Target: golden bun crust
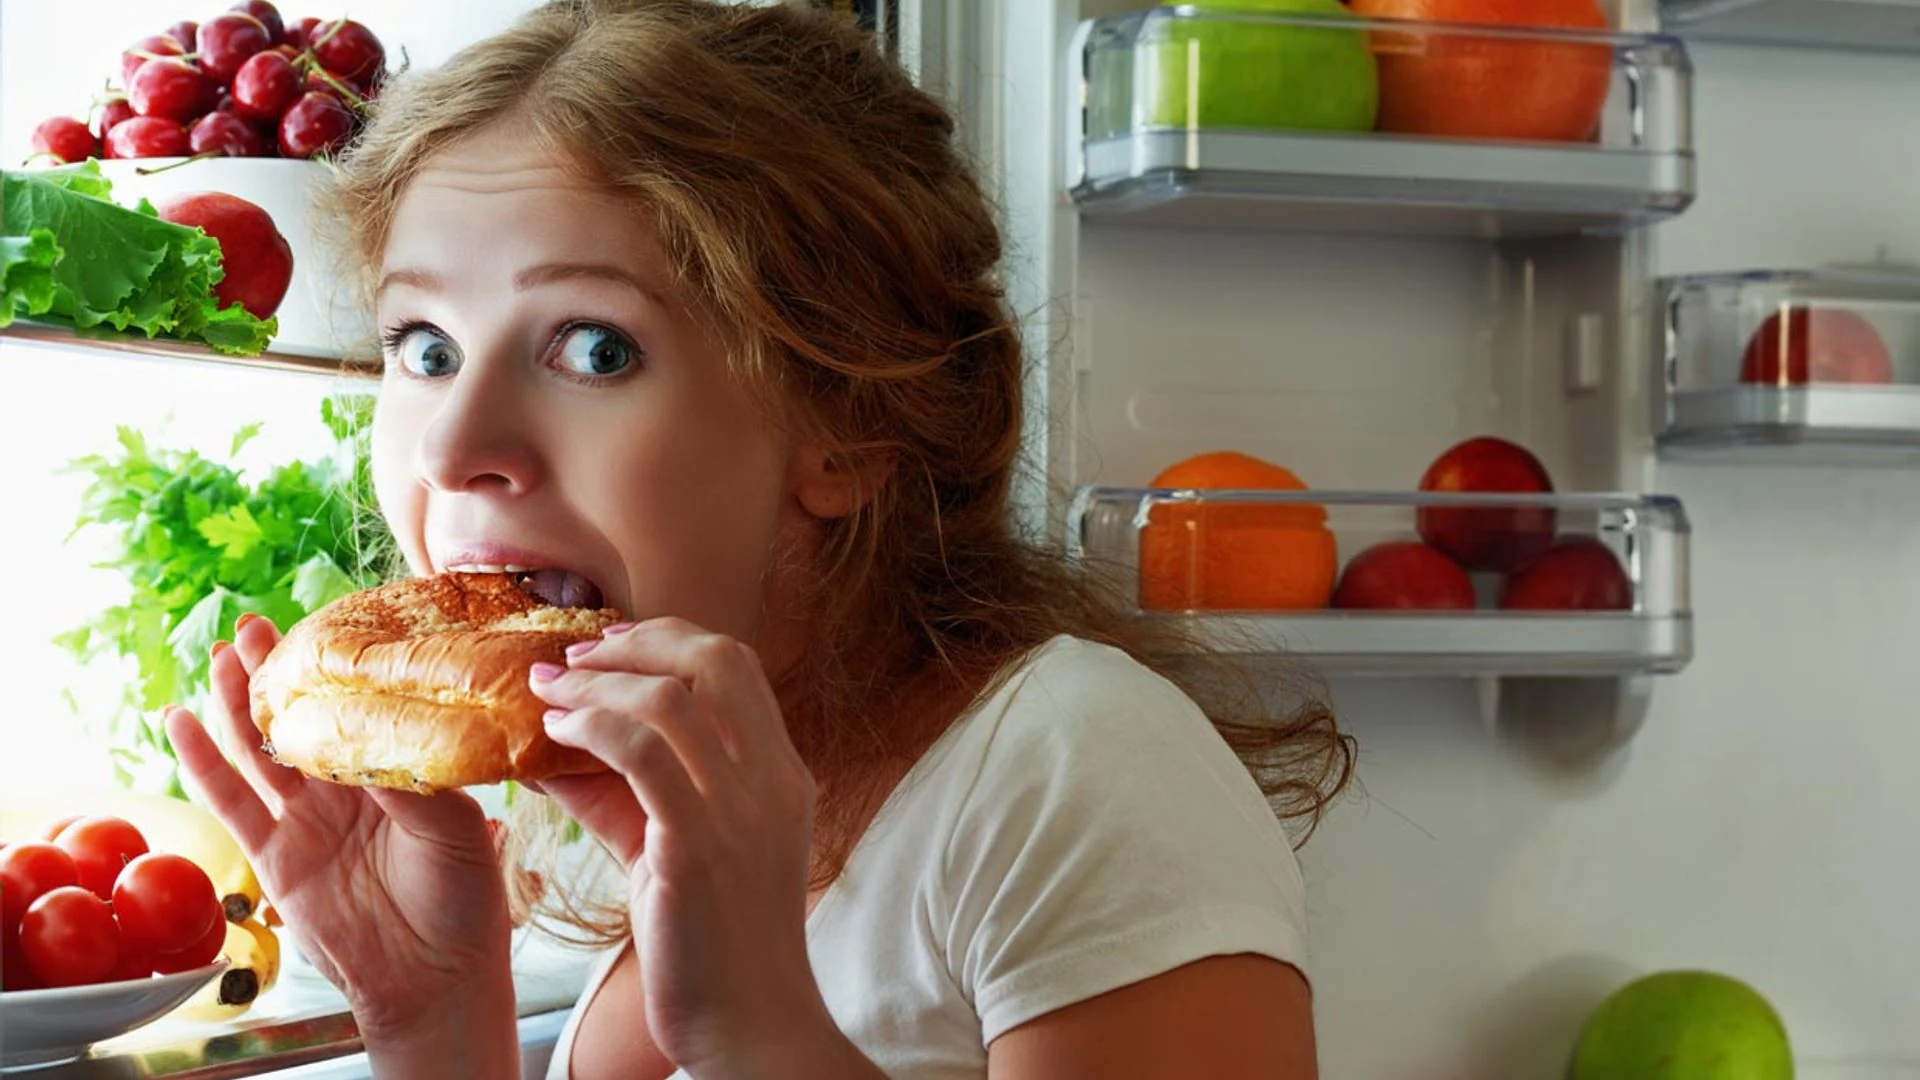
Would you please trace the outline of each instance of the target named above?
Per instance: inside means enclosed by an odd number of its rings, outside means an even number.
[[[546,737],[542,718],[548,707],[527,686],[530,665],[542,661],[564,664],[567,645],[594,638],[624,618],[620,612],[545,605],[505,573],[449,573],[390,584],[339,598],[292,626],[250,681],[253,718],[273,759],[333,783],[430,791],[597,771],[605,766],[586,752],[558,745]]]

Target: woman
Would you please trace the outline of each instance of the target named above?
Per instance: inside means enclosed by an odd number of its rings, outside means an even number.
[[[679,0],[567,1],[542,7],[505,33],[385,89],[366,133],[342,162],[336,207],[374,290],[386,364],[372,447],[380,508],[415,573],[506,563],[572,569],[638,621],[530,675],[556,740],[597,754],[610,771],[544,787],[625,869],[627,896],[552,1066],[557,1077],[1310,1077],[1315,1075],[1301,880],[1275,809],[1310,822],[1347,777],[1351,751],[1317,703],[1268,722],[1219,689],[1183,691],[1149,665],[1170,649],[1058,559],[1017,536],[1008,505],[1021,425],[1022,355],[995,272],[1002,246],[987,203],[953,146],[951,118],[848,26],[820,14]],[[378,1073],[403,1077],[512,1075],[516,1068],[507,895],[480,808],[468,797],[332,787],[245,752],[230,766],[192,716],[175,710],[167,725],[188,773],[241,841],[304,951],[348,997]],[[256,618],[213,661],[216,690],[244,747],[260,745],[246,712],[248,679],[277,636]]]

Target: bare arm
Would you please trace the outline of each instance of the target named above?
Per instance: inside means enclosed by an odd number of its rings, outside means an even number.
[[[1316,1080],[1317,1070],[1309,987],[1296,969],[1264,956],[1238,955],[1205,959],[1042,1016],[1004,1034],[989,1047],[989,1080],[1091,1080],[1121,1076],[1142,1080],[1207,1077],[1219,1080]]]

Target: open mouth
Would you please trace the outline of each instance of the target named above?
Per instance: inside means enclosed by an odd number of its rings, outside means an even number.
[[[472,573],[504,573],[510,575],[519,587],[548,605],[559,607],[597,609],[604,606],[604,592],[596,583],[577,571],[556,567],[535,568],[513,565],[462,564],[446,567],[447,572]]]

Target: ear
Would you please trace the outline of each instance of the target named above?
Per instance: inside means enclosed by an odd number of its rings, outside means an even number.
[[[793,458],[791,482],[796,499],[807,513],[816,518],[835,519],[850,515],[872,497],[892,471],[891,456],[873,455],[863,462],[854,462],[845,455],[830,453],[817,445],[807,444],[797,448]]]

